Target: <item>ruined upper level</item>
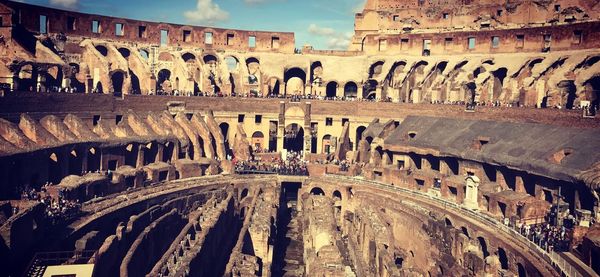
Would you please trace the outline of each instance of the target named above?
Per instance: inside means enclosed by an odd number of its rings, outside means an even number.
[[[349,50],[360,50],[368,52],[386,51],[389,47],[403,53],[414,48],[427,51],[431,46],[441,45],[441,49],[450,51],[436,51],[440,53],[471,52],[527,52],[556,50],[597,48],[593,38],[599,36],[595,32],[600,14],[600,2],[596,0],[556,0],[480,1],[465,0],[445,1],[368,0],[362,12],[355,14],[355,35]],[[392,36],[393,41],[387,41]]]
[[[62,10],[9,1],[0,1],[0,30],[0,34],[6,37],[11,34],[5,30],[11,27],[19,26],[36,35],[57,35],[66,36],[66,40],[72,37],[90,38],[108,41],[116,41],[145,44],[158,46],[202,48],[206,50],[231,50],[235,51],[293,53],[295,44],[294,33],[286,32],[251,31],[175,24],[145,21],[92,14],[88,14]]]

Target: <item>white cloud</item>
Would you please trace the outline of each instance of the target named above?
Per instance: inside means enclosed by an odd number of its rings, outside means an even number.
[[[320,27],[315,24],[310,24],[308,28],[308,33],[312,35],[323,37],[327,38],[326,43],[327,47],[331,49],[340,49],[344,50],[347,49],[350,43],[353,33],[343,33],[335,31],[333,28],[324,27]]]
[[[197,0],[196,10],[188,11],[184,12],[184,16],[189,22],[196,23],[214,23],[214,22],[227,20],[229,17],[229,13],[221,9],[218,4],[213,3],[212,0]]]
[[[77,8],[78,4],[78,0],[50,0],[50,4],[56,6],[66,8],[73,9]]]

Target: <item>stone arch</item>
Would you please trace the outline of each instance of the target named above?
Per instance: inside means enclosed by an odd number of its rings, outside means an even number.
[[[223,134],[224,142],[227,143],[229,142],[229,129],[230,127],[228,123],[227,122],[223,122],[219,124],[219,126],[222,136]]]
[[[160,91],[170,93],[172,89],[171,78],[172,75],[170,70],[166,69],[160,69],[157,75],[156,90],[158,92]]]
[[[370,65],[368,73],[369,75],[369,79],[376,78],[382,73],[383,66],[385,62],[386,61],[379,60],[381,61],[377,61]]]
[[[318,187],[314,187],[310,190],[310,194],[313,195],[320,195],[324,196],[325,194],[324,190],[322,188]]]
[[[224,60],[226,65],[229,73],[237,72],[239,68],[239,59],[236,57],[232,55],[229,55],[224,58]]]
[[[517,271],[518,277],[527,277],[527,273],[524,266],[520,263],[517,263]]]
[[[314,61],[316,62],[311,63],[310,74],[310,83],[316,84],[314,83],[320,83],[321,79],[322,79],[323,69],[322,63],[319,61]]]
[[[122,95],[126,77],[127,79],[127,76],[125,72],[121,70],[115,70],[109,74],[111,83],[111,89],[115,96],[119,96]]]
[[[596,75],[584,82],[584,85],[586,89],[586,98],[590,101],[591,105],[592,106],[590,107],[596,111],[598,111],[600,107],[600,75]]]
[[[149,59],[150,55],[148,50],[144,49],[139,49],[139,53],[143,60],[147,62]]]
[[[295,123],[294,123],[286,126],[284,136],[284,149],[290,151],[301,152],[304,148],[304,128]]]
[[[366,127],[364,126],[358,126],[356,130],[355,144],[358,145],[358,144],[362,138],[362,135],[366,129]]]
[[[356,98],[357,96],[358,91],[358,87],[356,83],[352,81],[350,81],[346,83],[344,87],[344,97],[347,98]]]
[[[465,226],[461,226],[461,230],[463,234],[469,238],[470,238],[470,235],[467,227]]]
[[[363,90],[363,99],[374,100],[375,100],[377,96],[376,94],[376,90],[379,82],[373,79],[366,80],[368,81],[364,83]]]
[[[249,192],[248,188],[244,188],[240,193],[240,198],[239,196],[240,201],[244,199],[248,196]]]
[[[509,268],[509,262],[508,257],[506,252],[503,248],[499,247],[498,248],[498,258],[500,262],[501,268],[501,269],[508,270]]]
[[[477,239],[479,243],[480,249],[483,255],[483,257],[484,259],[489,256],[488,247],[488,245],[484,237],[479,236]]]
[[[120,47],[119,49],[118,47],[118,51],[122,56],[123,58],[128,59],[131,54],[131,50],[125,47]]]
[[[268,95],[271,97],[278,97],[281,93],[280,86],[281,88],[281,80],[277,77],[272,76],[272,77],[269,78],[267,82],[268,90]]]
[[[103,56],[105,57],[108,56],[108,48],[106,46],[102,45],[95,45],[95,48],[98,52],[99,53]]]
[[[253,57],[250,57],[246,59],[246,67],[248,71],[248,84],[253,85],[257,85],[261,83],[261,79],[260,62],[257,58]]]
[[[445,221],[445,226],[448,227],[453,227],[453,224],[450,218],[446,217],[444,223]]]
[[[196,56],[192,53],[188,52],[186,52],[182,54],[182,59],[187,63],[193,63],[197,62]]]
[[[331,81],[327,84],[326,89],[326,97],[330,99],[333,98],[334,98],[338,95],[337,94],[338,83],[334,81]]]
[[[332,194],[332,196],[334,199],[338,198],[340,202],[341,201],[343,200],[343,198],[341,192],[338,190],[334,190]]]
[[[302,69],[298,67],[294,67],[285,71],[284,76],[284,81],[286,85],[285,90],[285,95],[304,95],[304,86],[306,82],[306,72]]]
[[[218,58],[214,55],[211,54],[207,54],[203,56],[203,60],[205,64],[217,63],[218,62]]]

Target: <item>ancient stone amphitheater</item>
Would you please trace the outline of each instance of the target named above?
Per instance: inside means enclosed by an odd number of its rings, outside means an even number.
[[[597,114],[600,100],[600,2],[596,0],[433,1],[369,0],[355,18],[355,33],[348,51],[295,49],[294,33],[237,30],[170,24],[79,13],[2,0],[0,9],[0,276],[596,276],[600,271],[600,124]]]

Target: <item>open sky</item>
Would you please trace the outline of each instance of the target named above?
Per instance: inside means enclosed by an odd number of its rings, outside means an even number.
[[[148,0],[19,0],[25,2],[33,4],[83,12],[152,21],[159,21],[173,23],[251,30],[282,31],[294,32],[296,36],[296,45],[299,49],[306,44],[312,45],[317,49],[346,49],[353,32],[354,13],[362,9],[365,0],[156,0],[152,1]]]

